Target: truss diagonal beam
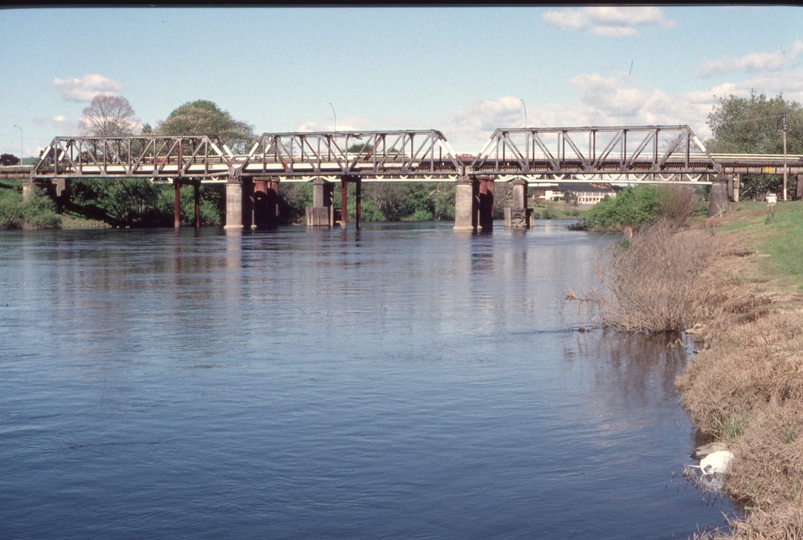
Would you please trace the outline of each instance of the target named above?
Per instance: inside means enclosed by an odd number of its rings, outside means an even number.
[[[684,125],[553,128],[525,128],[497,129],[467,170],[468,174],[491,174],[502,175],[515,174],[534,175],[547,173],[557,175],[598,174],[681,174],[692,175],[721,173],[721,167],[710,155],[688,126]],[[588,152],[584,152],[577,143],[582,138],[588,139]],[[619,147],[618,157],[613,151]],[[519,149],[525,149],[524,155]]]

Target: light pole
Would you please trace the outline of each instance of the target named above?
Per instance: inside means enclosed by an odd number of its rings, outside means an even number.
[[[336,126],[336,115],[335,110],[331,102],[329,102],[331,108],[332,108],[334,119],[334,132],[336,132],[337,131]]]
[[[20,165],[24,164],[23,163],[24,155],[24,135],[23,131],[21,127],[17,125],[13,125],[22,131],[21,132],[21,146]]]
[[[783,118],[783,149],[784,153],[783,174],[783,200],[787,202],[787,137],[787,133],[786,116],[784,113]]]
[[[527,123],[528,125],[527,119],[527,115],[526,104],[525,104],[523,99],[521,97],[520,99],[524,107],[525,123],[524,127],[527,128]]]

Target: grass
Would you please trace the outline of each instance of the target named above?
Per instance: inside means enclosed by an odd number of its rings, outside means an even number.
[[[593,206],[575,206],[564,201],[546,201],[533,204],[533,219],[583,219],[588,213]]]

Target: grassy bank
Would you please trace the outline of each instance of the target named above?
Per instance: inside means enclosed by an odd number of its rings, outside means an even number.
[[[700,221],[693,229],[680,234],[707,238],[711,251],[711,260],[699,283],[700,294],[706,297],[705,309],[690,331],[702,349],[676,383],[703,441],[723,441],[735,456],[726,478],[725,491],[746,511],[744,519],[733,522],[731,536],[722,536],[716,532],[704,533],[701,538],[779,539],[803,538],[803,202],[789,202],[777,206],[773,216],[763,203],[734,203],[725,217]]]

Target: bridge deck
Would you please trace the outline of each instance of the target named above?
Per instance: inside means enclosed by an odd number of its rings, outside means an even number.
[[[588,181],[605,177],[607,181],[705,183],[716,174],[778,174],[784,171],[784,156],[773,155],[710,154],[687,126],[627,126],[623,127],[533,128],[497,129],[478,155],[458,155],[440,131],[434,130],[367,132],[339,132],[263,134],[246,155],[234,155],[221,140],[208,136],[177,137],[153,136],[107,138],[89,137],[57,137],[52,141],[30,173],[31,179],[137,177],[158,180],[182,178],[211,182],[220,182],[243,177],[269,177],[281,181],[309,181],[319,177],[336,180],[345,177],[357,177],[365,181],[454,181],[463,176],[490,176],[501,182],[523,177],[531,182],[546,181]],[[803,174],[803,157],[786,156],[786,171],[797,174]]]

